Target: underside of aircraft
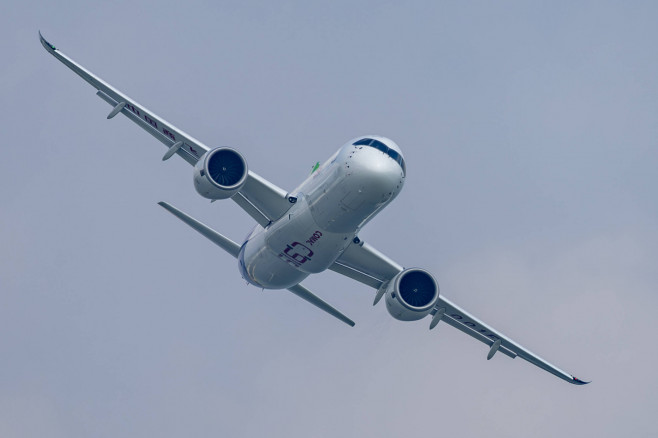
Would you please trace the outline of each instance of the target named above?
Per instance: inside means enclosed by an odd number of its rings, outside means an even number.
[[[432,273],[420,268],[405,268],[358,237],[359,231],[401,192],[406,175],[406,165],[400,147],[388,138],[376,135],[361,136],[348,141],[325,162],[314,167],[311,175],[294,190],[284,190],[250,170],[244,157],[237,150],[225,147],[211,148],[173,125],[87,70],[44,39],[39,32],[40,42],[48,52],[95,88],[98,96],[112,107],[108,119],[121,114],[139,126],[166,146],[165,161],[176,155],[192,165],[195,190],[202,196],[213,201],[231,199],[257,223],[245,242],[236,243],[166,202],[158,203],[166,210],[237,259],[240,273],[245,280],[259,288],[287,290],[352,327],[353,321],[302,285],[306,277],[329,269],[372,288],[375,293],[373,306],[383,299],[390,315],[398,320],[413,321],[429,317],[431,330],[442,321],[488,346],[487,360],[499,352],[511,358],[519,357],[572,384],[581,385],[587,383],[549,363],[467,312],[442,295]]]

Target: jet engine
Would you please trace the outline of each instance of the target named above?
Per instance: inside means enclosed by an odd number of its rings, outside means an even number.
[[[433,276],[427,271],[417,268],[411,268],[403,271],[396,275],[388,284],[385,294],[386,307],[391,316],[399,320],[406,321],[414,321],[422,318],[429,314],[439,297],[439,287]]]
[[[209,151],[201,157],[195,166],[194,171],[194,183],[196,191],[203,197],[214,200],[225,199],[229,198],[236,194],[244,184],[247,178],[248,172],[247,164],[243,156],[233,149],[226,147],[219,147]]]

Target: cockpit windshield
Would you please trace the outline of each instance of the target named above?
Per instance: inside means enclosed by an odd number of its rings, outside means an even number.
[[[398,163],[401,167],[405,176],[406,176],[406,166],[403,158],[400,153],[393,149],[388,147],[383,143],[377,140],[369,138],[365,138],[353,143],[354,146],[358,146],[360,145],[372,147],[381,151],[386,154]]]

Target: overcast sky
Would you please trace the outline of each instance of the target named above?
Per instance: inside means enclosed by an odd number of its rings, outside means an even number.
[[[4,57],[0,70],[0,123],[4,147],[0,168],[0,437],[232,436],[317,437],[404,436],[656,436],[658,400],[656,321],[658,270],[658,4],[654,2],[362,2],[358,1],[40,2],[5,0],[0,18]],[[253,171],[290,190],[346,141],[363,134],[383,134],[400,144],[407,163],[407,180],[402,194],[363,230],[360,237],[407,267],[418,266],[434,272],[445,296],[568,372],[593,383],[583,387],[568,384],[522,360],[499,355],[487,362],[487,347],[444,324],[429,333],[429,320],[406,324],[390,318],[383,305],[372,308],[373,290],[329,272],[311,277],[304,284],[357,322],[352,329],[284,291],[262,291],[241,281],[235,260],[157,206],[158,201],[170,202],[236,240],[242,239],[254,222],[231,201],[209,203],[194,192],[190,165],[177,158],[162,164],[163,146],[122,116],[106,120],[111,107],[95,96],[93,89],[46,52],[38,42],[38,28],[59,49],[147,107],[210,146],[231,145],[243,153]]]

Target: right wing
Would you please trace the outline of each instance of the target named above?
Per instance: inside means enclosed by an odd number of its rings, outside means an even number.
[[[441,312],[440,319],[450,325],[491,347],[487,359],[491,359],[496,352],[499,351],[511,358],[518,356],[529,362],[570,383],[580,385],[590,383],[581,380],[553,365],[537,355],[512,340],[459,307],[441,295],[438,302],[432,312],[435,316],[437,312]]]
[[[404,268],[377,250],[373,247],[357,238],[344,250],[344,251],[329,269],[353,279],[376,289],[378,289],[386,282],[392,278]]]
[[[483,343],[490,347],[487,359],[491,359],[495,353],[499,351],[511,358],[520,357],[533,364],[570,383],[580,385],[587,383],[565,372],[512,340],[459,307],[440,294],[437,302],[431,312],[432,317],[431,330],[440,320]],[[399,273],[403,271],[403,267],[371,246],[361,241],[357,237],[329,269],[356,280],[378,290],[376,304],[391,280]]]
[[[121,113],[164,144],[169,149],[162,159],[167,159],[175,153],[193,166],[210,148],[198,140],[194,138],[107,83],[74,61],[46,40],[39,31],[40,41],[44,48],[61,62],[95,88],[98,96],[113,107],[107,118],[110,119]],[[279,219],[291,206],[287,199],[287,192],[254,173],[250,170],[247,180],[241,190],[232,199],[260,224],[265,227],[272,221]]]

